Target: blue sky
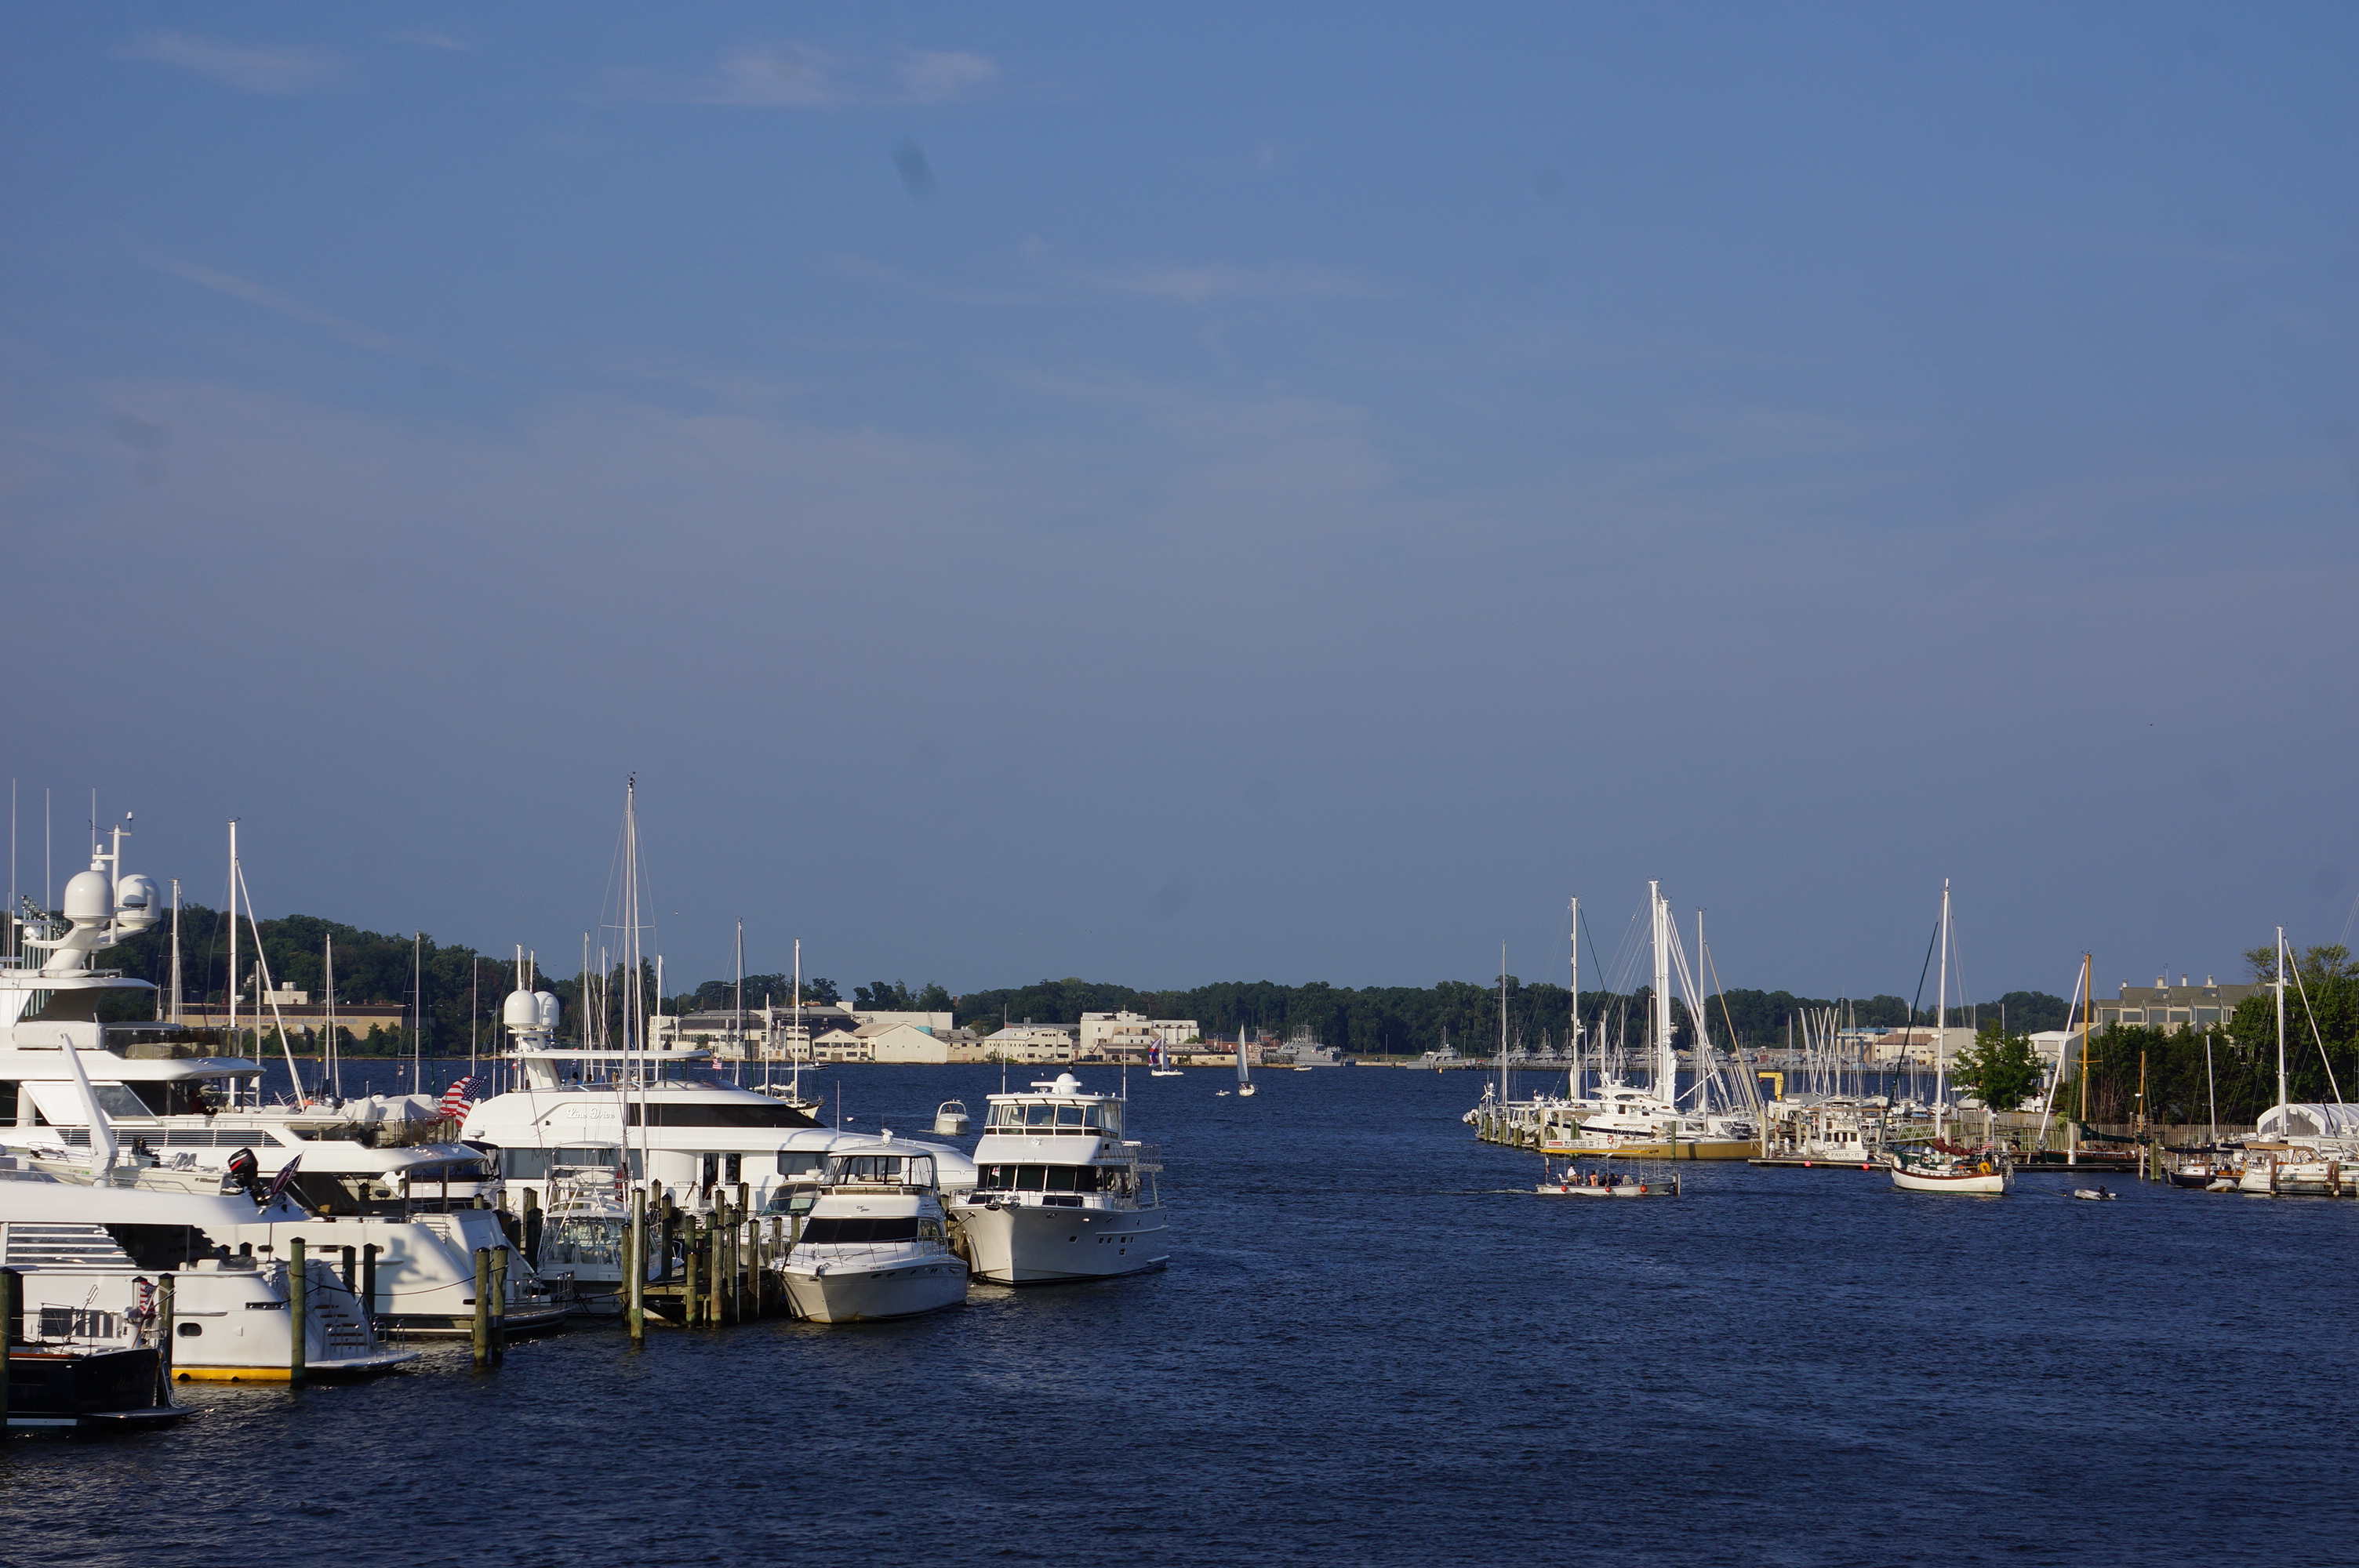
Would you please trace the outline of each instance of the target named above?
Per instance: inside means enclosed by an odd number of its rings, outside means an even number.
[[[2090,947],[2103,985],[2217,971],[2282,921],[2299,943],[2336,937],[2359,891],[2352,808],[2359,149],[2354,13],[2340,6],[1710,7],[377,7],[20,6],[0,20],[0,504],[7,532],[20,882],[37,886],[41,789],[74,845],[88,806],[139,812],[138,863],[219,903],[222,821],[240,816],[259,902],[571,961],[605,898],[624,776],[638,773],[656,912],[674,973],[719,973],[738,916],[758,968],[799,935],[815,973],[977,987],[1067,973],[1168,986],[1229,977],[1397,984],[1562,968],[1564,900],[1579,892],[1611,952],[1650,878],[1706,910],[1723,979],[1832,994],[1909,989],[1947,875],[1972,989],[2064,989]]]

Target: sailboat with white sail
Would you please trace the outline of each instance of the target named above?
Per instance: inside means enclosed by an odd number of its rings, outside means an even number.
[[[1252,1098],[1258,1092],[1251,1078],[1247,1032],[1241,1023],[1236,1056],[1236,1095],[1240,1098]]]

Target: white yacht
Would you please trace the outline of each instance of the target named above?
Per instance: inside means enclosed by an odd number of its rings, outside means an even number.
[[[824,1324],[873,1321],[918,1315],[961,1303],[965,1297],[970,1267],[949,1246],[944,1209],[935,1182],[935,1157],[913,1146],[886,1141],[871,1152],[830,1154],[823,1183],[778,1270],[796,1314]]]
[[[417,1353],[387,1349],[356,1298],[355,1283],[299,1209],[283,1199],[259,1207],[251,1196],[157,1190],[137,1183],[136,1171],[109,1172],[107,1179],[77,1183],[0,1155],[0,1260],[22,1275],[25,1324],[32,1338],[129,1346],[153,1343],[158,1281],[170,1278],[174,1295],[170,1368],[176,1380],[263,1382],[288,1380],[294,1333],[304,1335],[306,1374],[326,1379],[375,1375],[417,1358]],[[248,1238],[256,1222],[306,1236],[305,1314],[299,1326],[291,1320],[290,1260]]]
[[[315,1250],[376,1249],[375,1322],[397,1332],[466,1334],[472,1332],[474,1249],[512,1246],[489,1202],[496,1183],[475,1150],[455,1144],[373,1147],[368,1130],[328,1105],[261,1106],[259,1062],[235,1054],[226,1031],[186,1027],[170,1021],[101,1022],[101,1012],[156,1011],[154,985],[88,966],[91,954],[156,924],[152,885],[141,875],[119,876],[120,836],[112,849],[66,884],[63,930],[27,938],[35,958],[0,961],[0,1140],[61,1181],[88,1183],[97,1170],[152,1189],[216,1195],[294,1167],[288,1186]],[[549,1325],[566,1314],[527,1266],[507,1270],[506,1323],[513,1331]],[[234,1240],[266,1254],[284,1238],[260,1217],[243,1222]]]
[[[1156,1178],[1161,1168],[1151,1149],[1124,1137],[1125,1102],[1120,1097],[1086,1093],[1071,1073],[1032,1086],[1030,1092],[991,1095],[986,1122],[975,1151],[976,1184],[956,1209],[978,1278],[1008,1285],[1099,1279],[1163,1268],[1168,1261],[1167,1233]]]
[[[700,1212],[712,1206],[714,1190],[746,1186],[752,1207],[764,1209],[783,1191],[818,1180],[831,1153],[875,1148],[880,1136],[830,1129],[779,1098],[732,1086],[715,1071],[709,1052],[660,1041],[641,1048],[554,1044],[560,1014],[554,995],[517,990],[504,1006],[504,1018],[516,1044],[511,1061],[516,1087],[473,1104],[465,1117],[462,1137],[468,1146],[495,1152],[512,1212],[529,1187],[539,1208],[552,1210],[560,1197],[555,1172],[604,1163],[627,1170],[626,1183],[658,1182],[679,1206]],[[973,1162],[949,1145],[904,1141],[897,1145],[933,1155],[939,1183],[951,1193],[973,1186]]]

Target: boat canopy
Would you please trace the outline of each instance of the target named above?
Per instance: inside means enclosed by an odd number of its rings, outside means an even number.
[[[2290,1137],[2359,1137],[2359,1106],[2309,1104],[2293,1104],[2268,1108],[2260,1113],[2256,1137],[2263,1141]]]

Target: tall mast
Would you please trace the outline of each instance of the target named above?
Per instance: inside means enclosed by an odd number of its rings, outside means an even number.
[[[237,1036],[238,945],[236,914],[237,819],[230,819],[228,826],[230,871],[229,895],[229,930],[227,972],[228,1042],[233,1052],[240,1048]]]
[[[744,1049],[743,1035],[744,999],[743,920],[736,919],[735,948],[735,989],[733,1028],[737,1052],[741,1062]]]
[[[332,935],[332,932],[325,935],[323,980],[324,990],[323,1002],[325,1024],[325,1049],[330,1057],[333,1099],[342,1102],[341,1056],[336,1030]]]
[[[1568,1098],[1580,1098],[1581,1084],[1582,1036],[1579,977],[1578,937],[1579,929],[1578,899],[1576,894],[1570,901],[1571,956],[1571,1011],[1570,1039],[1573,1061]]]
[[[790,1053],[794,1053],[790,1091],[792,1098],[799,1099],[799,1074],[804,1053],[797,1053],[797,1041],[804,1033],[800,995],[800,971],[799,939],[795,939],[793,946],[793,980],[792,1000],[794,1033],[789,1036],[788,1046]]]
[[[179,935],[180,884],[176,877],[172,883],[169,1021],[176,1025],[180,1022],[182,1011],[182,974]],[[12,893],[10,914],[13,922],[15,912]]]
[[[2282,1140],[2287,1133],[2288,1118],[2284,1108],[2288,1104],[2288,1080],[2285,1048],[2286,1033],[2286,990],[2288,979],[2286,944],[2283,926],[2277,929],[2276,1018],[2277,1083],[2277,1102],[2280,1119],[2278,1136]]]
[[[1653,959],[1653,992],[1651,1011],[1656,1039],[1657,1066],[1656,1096],[1667,1103],[1677,1105],[1676,1060],[1673,1044],[1669,990],[1669,942],[1668,903],[1659,893],[1659,882],[1649,881]]]
[[[1500,972],[1500,1054],[1499,1057],[1500,1072],[1499,1101],[1503,1112],[1508,1098],[1507,1068],[1508,1040],[1506,980],[1507,977],[1506,946],[1503,942]]]
[[[415,1000],[413,1021],[413,1058],[412,1094],[422,1093],[422,1042],[423,1022],[422,964],[422,932],[413,930],[413,989]]]
[[[1946,1031],[1946,984],[1950,957],[1951,923],[1951,882],[1945,878],[1942,898],[1939,945],[1940,968],[1937,983],[1936,1040],[1937,1073],[1935,1090],[1935,1130],[1937,1141],[1942,1138],[1945,1120]]]

